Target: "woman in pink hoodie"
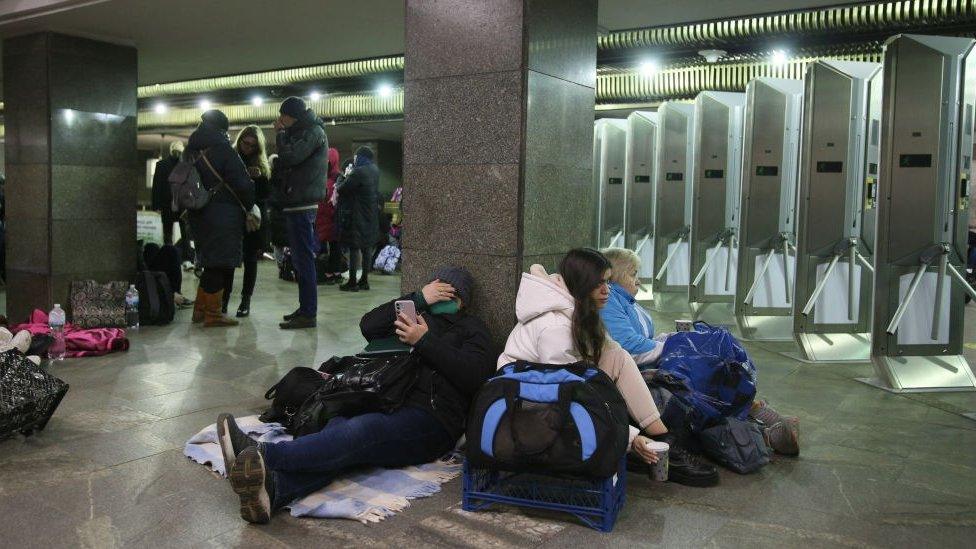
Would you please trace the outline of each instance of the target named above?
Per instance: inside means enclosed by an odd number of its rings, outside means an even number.
[[[714,467],[699,462],[696,456],[688,453],[673,436],[669,434],[644,380],[631,355],[606,334],[599,312],[610,298],[611,263],[599,252],[585,247],[569,251],[559,264],[559,274],[549,275],[541,265],[532,265],[529,273],[523,273],[516,301],[517,324],[507,339],[506,346],[497,363],[498,368],[519,360],[547,364],[567,364],[582,360],[595,364],[613,380],[624,399],[630,416],[637,427],[630,427],[631,450],[648,463],[656,461],[656,455],[645,447],[651,437],[669,442],[672,448],[669,454],[669,480],[696,486],[708,486],[718,482],[718,474]]]

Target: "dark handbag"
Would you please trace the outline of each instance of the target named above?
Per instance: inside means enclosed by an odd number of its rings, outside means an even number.
[[[0,439],[18,432],[26,436],[43,429],[68,390],[68,384],[48,373],[29,360],[19,350],[13,349],[0,354]]]
[[[114,281],[102,284],[92,280],[72,281],[71,286],[70,300],[72,313],[72,323],[78,328],[126,328],[125,309],[125,295],[128,288],[128,283],[124,281]]]
[[[296,367],[291,370],[265,393],[265,399],[272,400],[271,407],[260,415],[259,419],[266,423],[279,423],[286,427],[305,401],[325,384],[326,378],[323,374],[311,368],[305,367]]]
[[[746,474],[756,471],[770,462],[770,454],[764,440],[760,426],[752,420],[741,420],[734,418],[727,418],[724,422],[705,429],[700,433],[699,438],[705,453],[708,457],[737,473]]]

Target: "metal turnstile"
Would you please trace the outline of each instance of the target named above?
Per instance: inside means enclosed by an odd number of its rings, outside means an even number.
[[[655,191],[654,242],[654,308],[661,311],[687,311],[687,287],[690,281],[689,238],[691,219],[691,177],[693,165],[694,105],[687,103],[665,102],[658,108],[658,161]]]
[[[746,98],[744,93],[704,91],[695,99],[694,142],[694,169],[692,173],[692,192],[693,196],[690,238],[690,270],[691,282],[688,288],[688,300],[694,317],[716,324],[730,323],[733,318],[732,304],[734,300],[736,272],[736,235],[738,228],[740,200],[743,123],[743,114]]]
[[[625,168],[626,193],[625,202],[625,246],[637,253],[641,260],[641,264],[638,275],[642,281],[650,282],[653,277],[654,259],[653,231],[654,213],[654,180],[656,163],[658,119],[656,113],[636,111],[627,118],[628,123]]]
[[[624,234],[624,205],[627,186],[624,175],[626,147],[627,121],[620,119],[606,119],[595,120],[594,133],[594,186],[597,198],[596,215],[596,247],[623,246]]]
[[[745,119],[742,186],[735,305],[736,320],[744,338],[760,340],[792,340],[792,309],[795,263],[793,255],[799,134],[803,92],[803,81],[763,77],[750,81],[746,91],[747,99]]]
[[[976,293],[964,278],[969,210],[969,185],[973,146],[973,119],[976,100],[976,42],[969,38],[899,35],[887,40],[885,51],[878,214],[871,357],[878,379],[868,381],[893,391],[972,390],[976,387],[976,377],[962,355],[964,319],[964,291],[976,297]]]
[[[868,361],[870,354],[870,328],[873,273],[873,240],[867,241],[864,229],[864,194],[867,180],[877,178],[880,150],[879,143],[880,105],[870,105],[873,91],[881,90],[881,64],[824,60],[811,63],[806,72],[797,219],[796,283],[793,304],[794,336],[800,348],[800,359],[813,362],[835,362]]]

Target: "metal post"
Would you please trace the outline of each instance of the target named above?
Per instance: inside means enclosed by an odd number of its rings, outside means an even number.
[[[870,273],[874,274],[875,270],[873,266],[870,262],[868,262],[866,258],[858,252],[855,252],[856,257],[863,267],[867,269]]]
[[[702,278],[704,277],[711,263],[717,255],[717,252],[721,247],[723,243],[721,239],[716,243],[716,245],[709,250],[712,252],[706,259],[700,271],[690,286],[697,287]]]
[[[730,234],[728,241],[728,251],[726,268],[725,277],[725,291],[730,291],[730,282],[732,266],[732,258],[735,240],[735,236]]]
[[[960,283],[965,291],[976,301],[976,290],[972,287],[961,273],[951,263],[947,265],[947,269],[950,274]]]
[[[766,259],[757,274],[752,285],[743,300],[743,304],[750,304],[754,294],[768,269],[769,265],[773,258],[775,253],[775,248],[772,248],[767,255]]]
[[[789,258],[789,252],[790,246],[788,238],[784,236],[784,243],[783,247],[784,259],[785,300],[787,304],[791,304],[792,284],[788,260]]]
[[[663,276],[669,264],[672,260],[680,248],[680,245],[684,237],[682,236],[675,242],[675,246],[671,252],[667,257],[663,263],[659,271],[655,277],[655,280],[660,280]]]
[[[936,290],[932,326],[931,339],[934,341],[938,340],[938,336],[941,322],[942,296],[948,261],[948,250],[943,246],[943,252],[939,259],[938,272],[938,278],[936,282]]]
[[[801,313],[805,316],[809,315],[820,295],[828,282],[830,276],[837,264],[840,258],[840,254],[834,255],[824,273],[822,280],[817,285],[812,293],[810,298],[804,307]]]
[[[894,334],[909,304],[922,280],[928,265],[923,263],[916,272],[911,282],[907,292],[902,302],[897,309],[888,326],[886,332],[890,334]]]
[[[855,270],[857,250],[857,243],[852,241],[849,249],[848,266],[848,318],[851,322],[855,320],[854,313],[855,289]]]

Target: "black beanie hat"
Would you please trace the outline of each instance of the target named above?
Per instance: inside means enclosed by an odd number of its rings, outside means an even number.
[[[297,119],[304,115],[307,109],[306,103],[301,98],[294,96],[290,96],[283,101],[279,109],[280,113]]]
[[[221,111],[217,109],[212,109],[203,113],[201,117],[202,121],[215,128],[226,132],[229,128],[229,122],[227,116]]]
[[[374,160],[375,155],[372,149],[367,146],[361,146],[355,151],[355,156],[361,156],[365,158],[370,160]]]
[[[456,296],[460,298],[465,306],[470,306],[474,283],[474,278],[468,270],[462,267],[447,266],[449,267],[443,267],[435,271],[431,278],[431,281],[436,280],[450,284],[455,290]]]

